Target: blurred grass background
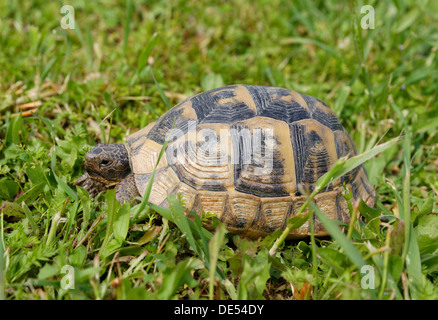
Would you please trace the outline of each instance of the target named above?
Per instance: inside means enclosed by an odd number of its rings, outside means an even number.
[[[108,206],[105,198],[93,200],[70,184],[81,174],[84,154],[97,142],[122,142],[125,136],[141,128],[190,95],[224,85],[239,83],[281,86],[317,97],[333,109],[355,142],[359,152],[371,149],[377,142],[401,135],[409,137],[408,143],[398,145],[365,164],[371,181],[377,191],[377,211],[391,217],[390,222],[374,230],[370,221],[357,227],[352,239],[370,264],[374,266],[380,287],[374,290],[360,290],[360,273],[343,254],[336,241],[324,239],[318,242],[317,259],[313,259],[309,241],[287,243],[277,258],[268,258],[265,244],[231,240],[235,246],[214,247],[220,252],[219,264],[229,280],[215,285],[215,298],[312,298],[316,299],[365,298],[437,298],[438,184],[438,153],[436,149],[438,121],[437,95],[438,87],[438,3],[431,1],[292,1],[278,0],[202,1],[180,0],[158,1],[3,1],[0,5],[0,190],[3,230],[0,243],[0,294],[7,299],[107,298],[206,298],[208,274],[197,253],[187,259],[187,244],[177,228],[153,224],[158,218],[153,214],[141,224],[130,225],[129,236],[120,220],[121,243],[115,243],[110,255],[95,258],[104,240]],[[75,265],[78,290],[60,290],[61,267],[66,264]],[[362,5],[372,5],[375,11],[374,29],[361,29]],[[61,28],[63,4],[74,7],[75,26],[73,30]],[[412,267],[395,257],[404,248],[416,256],[416,266]],[[399,221],[411,224],[417,241],[406,242]],[[263,260],[270,269],[257,270]],[[261,276],[255,279],[250,276],[256,269]],[[117,258],[122,267],[114,271]],[[401,212],[410,212],[410,220]],[[311,264],[318,263],[317,273]],[[162,281],[165,276],[176,280]]]

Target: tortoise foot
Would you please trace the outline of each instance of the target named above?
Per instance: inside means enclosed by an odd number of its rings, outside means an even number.
[[[101,192],[106,190],[106,187],[104,183],[94,180],[89,176],[87,172],[84,173],[84,174],[75,181],[74,185],[83,187],[84,189],[88,191],[90,198],[94,198],[95,197]]]

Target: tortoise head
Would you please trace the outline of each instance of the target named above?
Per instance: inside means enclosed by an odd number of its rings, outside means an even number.
[[[112,185],[120,181],[131,172],[129,161],[129,156],[123,144],[97,144],[94,148],[87,153],[85,157],[85,168],[91,178],[101,182],[108,186]]]

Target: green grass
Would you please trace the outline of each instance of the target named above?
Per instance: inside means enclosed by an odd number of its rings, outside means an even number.
[[[360,27],[362,2],[259,0],[221,1],[72,1],[76,20],[75,31],[60,28],[62,1],[10,1],[0,2],[0,186],[1,214],[0,253],[0,299],[385,299],[438,299],[438,149],[438,101],[438,5],[433,1],[370,1],[375,9],[375,29],[364,30]],[[331,106],[353,139],[360,153],[372,150],[374,146],[400,136],[402,140],[364,163],[377,194],[376,208],[351,207],[352,214],[360,213],[363,219],[358,219],[342,234],[335,223],[325,220],[316,207],[309,206],[331,233],[331,237],[276,242],[279,233],[259,241],[248,241],[229,234],[220,225],[213,234],[202,228],[201,219],[185,220],[181,202],[175,197],[169,199],[172,208],[164,209],[147,203],[134,207],[117,204],[112,191],[90,200],[86,191],[72,184],[82,174],[84,154],[98,142],[122,142],[125,136],[145,126],[185,97],[219,86],[234,83],[274,85],[288,88],[317,97]],[[61,288],[68,275],[63,268],[68,265],[74,269],[74,289]],[[375,287],[366,289],[370,269],[375,275]],[[289,226],[296,227],[301,221],[291,221]],[[381,222],[378,215],[384,215],[388,221]]]

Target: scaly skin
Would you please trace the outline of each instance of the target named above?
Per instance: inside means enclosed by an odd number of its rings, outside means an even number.
[[[86,190],[88,191],[90,198],[94,198],[96,196],[101,192],[105,191],[107,189],[105,184],[99,181],[93,179],[89,176],[88,172],[85,172],[84,174],[75,181],[74,185],[78,185],[82,187]]]
[[[116,200],[121,203],[127,202],[131,202],[135,197],[140,196],[140,195],[136,186],[134,176],[132,173],[128,175],[117,185],[116,190]]]

